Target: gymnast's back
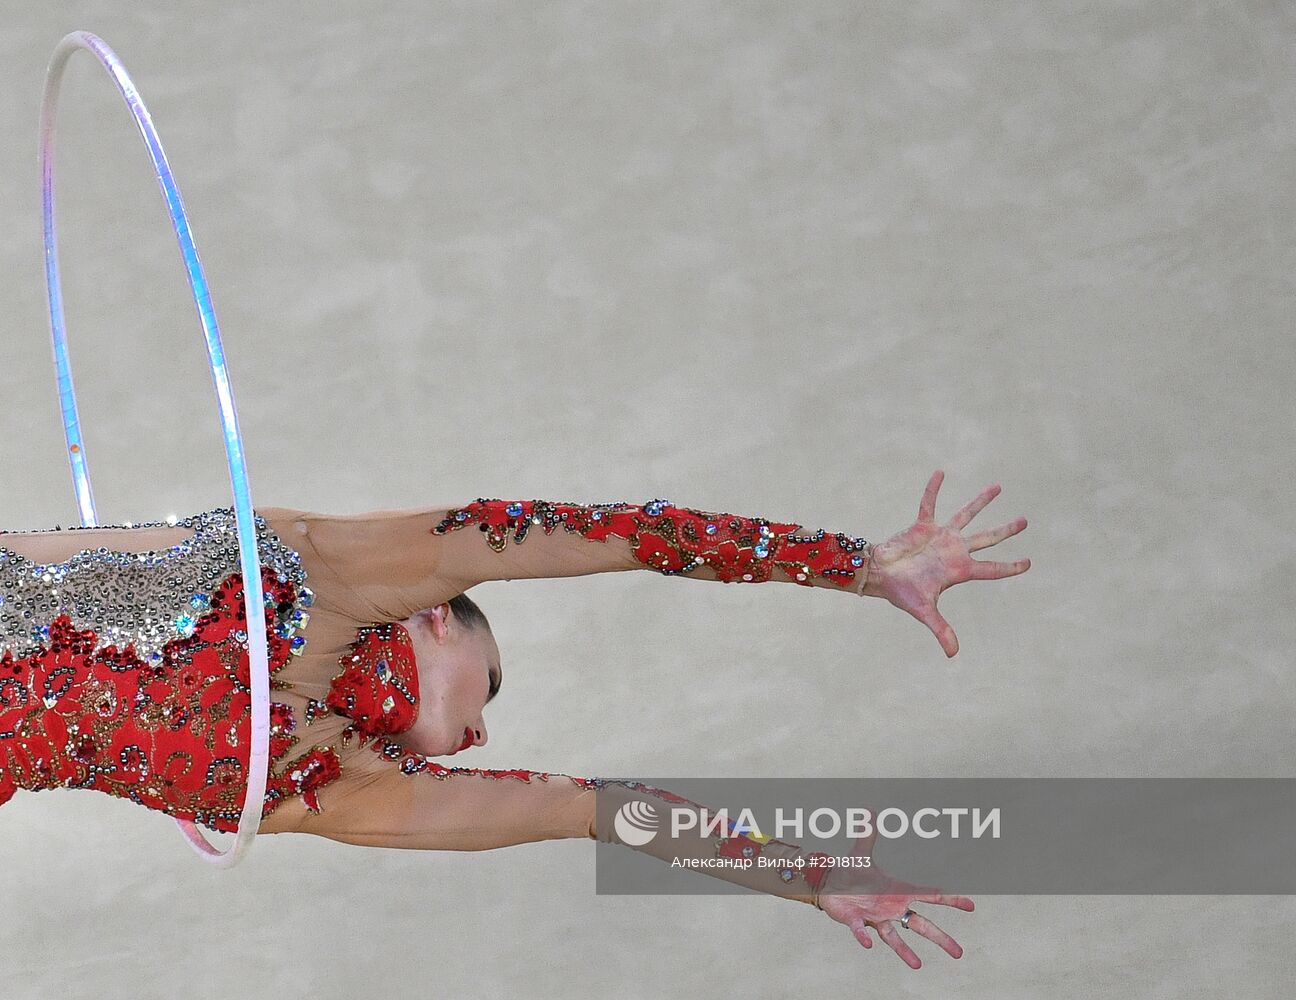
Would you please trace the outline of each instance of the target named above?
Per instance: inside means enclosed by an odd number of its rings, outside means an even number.
[[[219,831],[236,831],[246,796],[251,732],[249,642],[236,517],[232,508],[217,508],[174,521],[0,532],[0,805],[22,790],[92,788]],[[287,799],[300,795],[307,809],[318,811],[318,792],[346,769],[374,767],[375,737],[398,733],[412,724],[418,708],[417,672],[411,640],[400,622],[438,595],[385,587],[384,547],[366,547],[384,516],[331,517],[283,508],[258,508],[254,516],[265,606],[265,629],[270,675],[270,767],[263,810],[263,829],[274,833],[274,811]]]

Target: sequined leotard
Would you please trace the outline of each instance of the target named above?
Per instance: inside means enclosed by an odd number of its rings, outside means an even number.
[[[665,500],[592,505],[482,499],[465,506],[332,517],[283,508],[259,508],[256,519],[271,677],[270,769],[262,817],[290,804],[298,817],[293,828],[351,842],[480,849],[549,837],[594,835],[587,796],[614,783],[624,791],[676,799],[651,786],[529,771],[448,767],[402,746],[395,737],[412,726],[420,704],[414,646],[401,621],[486,579],[557,576],[640,568],[730,582],[763,582],[771,579],[859,592],[866,570],[867,542],[839,533],[799,534],[797,525],[675,507]],[[221,507],[177,521],[0,534],[0,805],[21,789],[92,788],[225,832],[236,829],[246,795],[251,711],[246,621],[234,511]],[[424,804],[411,776],[423,773],[444,786],[415,834],[393,830]],[[335,784],[360,819],[324,825],[321,791]],[[706,849],[760,851],[763,843],[730,839]]]
[[[220,830],[235,830],[245,796],[251,712],[246,620],[233,511],[225,508],[186,518],[175,526],[193,532],[183,543],[160,550],[124,552],[102,544],[54,561],[39,561],[5,547],[0,550],[0,802],[20,789],[92,788]],[[287,796],[307,792],[326,779],[337,764],[317,749],[295,755],[301,701],[282,697],[293,688],[284,675],[307,648],[303,633],[315,601],[299,556],[257,518],[271,680],[271,768],[265,814]],[[24,549],[73,545],[83,536],[107,543],[166,525],[154,522],[128,527],[24,533]]]

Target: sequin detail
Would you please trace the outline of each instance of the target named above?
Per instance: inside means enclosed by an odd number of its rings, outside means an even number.
[[[251,729],[251,695],[246,608],[239,564],[237,529],[232,507],[205,512],[178,522],[196,532],[182,544],[161,552],[123,553],[104,547],[83,550],[60,564],[41,565],[0,546],[0,803],[24,789],[90,788],[222,831],[236,830],[246,795]],[[314,600],[298,555],[255,517],[266,607],[265,620],[271,691],[291,689],[274,675],[305,647],[304,629]],[[288,796],[311,790],[310,774],[295,779],[284,771],[328,775],[330,748],[315,748],[294,762],[283,763],[299,740],[292,706],[271,700],[270,773],[262,816]],[[137,527],[163,527],[165,522],[146,522]]]
[[[187,517],[175,525],[161,521],[134,523],[137,528],[183,527],[195,530],[193,536],[168,549],[141,553],[118,552],[104,546],[84,549],[59,564],[40,564],[0,545],[0,643],[19,657],[28,656],[48,643],[50,621],[65,613],[76,630],[94,630],[98,647],[131,644],[144,662],[160,663],[163,645],[192,634],[200,618],[212,611],[217,588],[240,563],[237,525],[233,508],[222,508]],[[254,515],[259,558],[274,578],[304,586],[305,576],[298,554],[280,541],[259,515]],[[285,637],[305,626],[314,595],[304,589],[299,606],[278,622],[278,634]],[[71,534],[91,529],[74,527],[29,532],[36,535],[55,531]],[[102,527],[130,530],[125,524]],[[303,638],[292,651],[299,653]]]
[[[847,589],[867,563],[871,549],[866,539],[821,530],[799,535],[800,525],[678,507],[660,498],[638,505],[623,502],[589,505],[538,500],[524,501],[480,498],[470,505],[452,510],[430,531],[441,534],[476,524],[493,551],[502,552],[510,538],[521,545],[534,525],[550,535],[560,526],[589,540],[604,541],[611,535],[628,540],[636,560],[666,575],[684,574],[707,565],[721,582],[767,582],[776,569],[792,582],[811,587],[817,579]]]
[[[417,718],[419,703],[419,685],[416,658],[411,638],[401,623],[388,623],[361,627],[349,648],[340,658],[341,671],[333,678],[324,706],[354,721],[341,735],[344,746],[356,733],[366,737],[389,735],[405,731],[413,726]]]
[[[369,743],[369,748],[383,759],[398,764],[400,772],[406,775],[425,774],[442,781],[457,776],[470,776],[497,779],[514,779],[528,784],[535,780],[547,782],[551,777],[563,777],[582,787],[593,787],[589,779],[524,769],[488,769],[446,766],[438,763],[430,757],[410,750],[395,741],[378,738]]]

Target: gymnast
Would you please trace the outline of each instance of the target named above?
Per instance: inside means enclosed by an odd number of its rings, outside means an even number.
[[[334,516],[283,508],[256,509],[271,687],[270,769],[259,832],[312,834],[355,845],[467,851],[561,838],[623,842],[596,822],[595,794],[697,807],[697,803],[636,781],[450,766],[436,761],[488,742],[483,710],[501,689],[501,657],[487,619],[465,592],[482,581],[564,577],[636,569],[719,582],[783,582],[884,599],[928,627],[950,658],[959,651],[955,632],[937,609],[937,596],[951,584],[1020,575],[1030,561],[994,562],[970,556],[1025,529],[1025,518],[964,536],[963,529],[1000,491],[989,485],[942,524],[934,516],[942,472],[927,482],[915,523],[881,543],[793,524],[677,506],[661,498],[641,504],[480,499],[465,505]],[[247,794],[251,699],[247,628],[233,507],[162,522],[0,533],[0,804],[22,789],[91,788],[218,831],[235,832]],[[971,911],[971,900],[892,879],[876,869],[819,868],[796,845],[733,830],[691,842],[658,838],[637,850],[660,858],[770,855],[788,861],[786,867],[700,869],[709,876],[815,906],[871,948],[870,928],[914,969],[922,964],[895,925],[916,932],[957,959],[962,948],[912,904],[941,904]]]

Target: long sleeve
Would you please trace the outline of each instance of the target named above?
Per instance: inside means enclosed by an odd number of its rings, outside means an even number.
[[[397,621],[485,581],[561,577],[648,568],[664,575],[733,583],[788,582],[861,594],[866,580],[871,549],[866,539],[820,529],[807,532],[799,524],[677,506],[665,500],[587,504],[538,500],[479,499],[463,506],[412,509],[343,516],[297,513],[318,556],[366,602],[370,611]]]
[[[540,771],[449,767],[381,738],[368,745],[375,755],[352,759],[341,776],[318,789],[314,810],[297,798],[280,806],[280,830],[309,833],[355,845],[428,850],[483,851],[542,840],[590,837],[596,789],[587,780]]]
[[[591,835],[600,842],[616,844],[656,858],[665,864],[768,894],[814,905],[828,869],[822,852],[804,852],[799,845],[741,830],[708,807],[665,790],[636,781],[588,779],[598,785],[605,799],[598,809]],[[664,811],[679,810],[690,816],[678,837],[663,836],[660,827],[647,839],[635,837],[635,844],[622,839],[617,820],[640,814],[645,806],[658,828]]]
[[[592,839],[624,846],[676,866],[773,895],[811,903],[826,873],[817,854],[803,854],[797,845],[723,828],[698,803],[637,781],[577,777],[549,772],[448,767],[380,738],[369,745],[375,756],[318,790],[316,812],[294,799],[280,808],[279,830],[314,834],[353,845],[408,849],[482,851],[552,839]],[[680,838],[656,837],[645,844],[628,845],[618,836],[614,823],[598,828],[597,816],[612,814],[634,800],[658,809],[681,808],[700,816],[695,835]],[[597,808],[597,795],[607,796],[602,809]]]

